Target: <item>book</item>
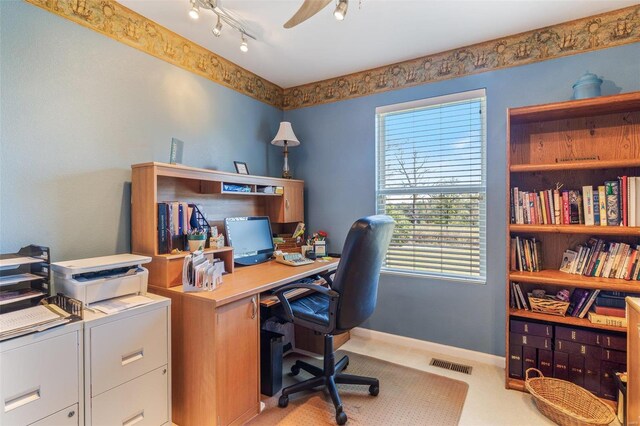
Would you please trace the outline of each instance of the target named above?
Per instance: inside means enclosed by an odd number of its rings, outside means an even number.
[[[594,208],[594,203],[593,199],[594,197],[593,190],[593,186],[583,186],[582,189],[583,193],[582,198],[583,203],[584,221],[584,225],[595,225]]]
[[[563,220],[563,224],[570,224],[571,222],[570,217],[569,196],[569,192],[565,190],[566,191],[562,191],[562,204]]]
[[[515,283],[516,290],[521,302],[522,308],[528,311],[529,309],[529,307],[528,302],[524,295],[524,294],[521,289],[519,284],[517,283]]]
[[[598,203],[600,203],[600,226],[607,226],[607,198],[604,184],[603,185],[598,186]]]
[[[601,225],[600,207],[599,200],[599,194],[597,190],[593,192],[593,203],[594,221],[594,225],[598,226]]]
[[[569,203],[569,224],[581,224],[581,214],[582,208],[580,199],[580,195],[579,191],[575,190],[568,191]]]
[[[571,296],[570,300],[570,304],[567,310],[567,315],[570,316],[577,317],[580,311],[584,305],[589,295],[589,291],[585,289],[576,288]]]
[[[596,298],[595,305],[597,306],[604,307],[625,308],[626,303],[624,298],[610,297],[601,294]]]
[[[635,185],[635,202],[633,206],[634,211],[635,215],[635,226],[640,226],[640,177],[634,177]]]
[[[637,178],[635,177],[628,177],[628,226],[639,226],[636,219],[637,215],[637,190],[636,186]]]
[[[619,327],[627,327],[627,322],[626,318],[621,318],[609,316],[601,315],[597,314],[593,312],[589,312],[588,318],[591,323],[610,326]]]
[[[624,226],[628,226],[628,176],[623,176],[619,178],[620,190],[620,205],[622,224]]]
[[[168,207],[167,203],[158,203],[158,227],[157,231],[158,235],[158,253],[163,254],[169,252],[168,219]]]
[[[610,307],[596,306],[594,309],[595,313],[599,315],[610,316],[622,318],[626,317],[626,308]]]
[[[599,288],[595,290],[591,291],[586,303],[585,303],[578,316],[580,318],[584,318],[591,308],[600,292]]]
[[[572,310],[572,305],[569,305],[569,309],[567,309],[567,315],[571,315],[573,317],[577,317],[587,301],[589,297],[590,291],[582,288],[578,288],[573,291],[574,295],[578,293],[575,298],[575,304]],[[568,312],[570,308],[571,312]]]
[[[555,221],[556,224],[562,224],[562,211],[560,192],[558,189],[554,189],[556,190],[553,190],[553,197]]]
[[[573,265],[577,256],[577,252],[576,252],[572,250],[566,250],[563,255],[563,259],[559,270],[563,272],[570,273],[573,268]]]
[[[607,226],[616,226],[620,225],[620,211],[619,200],[620,190],[618,181],[605,181],[606,202],[606,206]]]

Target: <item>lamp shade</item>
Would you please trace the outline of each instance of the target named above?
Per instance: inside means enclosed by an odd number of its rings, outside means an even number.
[[[271,142],[271,144],[278,146],[284,146],[286,141],[287,146],[298,146],[300,143],[293,131],[292,127],[290,122],[281,122],[277,134]]]

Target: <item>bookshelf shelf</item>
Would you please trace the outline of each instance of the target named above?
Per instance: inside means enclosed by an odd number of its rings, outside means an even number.
[[[517,124],[532,123],[557,120],[599,116],[605,114],[613,114],[623,112],[638,110],[640,109],[640,97],[637,92],[623,94],[578,100],[560,102],[549,104],[513,108],[509,110],[510,124]]]
[[[625,328],[591,323],[587,318],[562,317],[513,308],[511,304],[511,282],[528,284],[524,290],[547,286],[567,289],[572,292],[577,289],[640,293],[640,281],[595,277],[564,273],[558,270],[565,250],[587,245],[593,237],[634,247],[640,243],[640,227],[571,225],[511,224],[511,211],[512,187],[527,191],[546,190],[560,184],[566,191],[579,190],[584,186],[598,186],[622,176],[640,176],[640,139],[633,136],[640,134],[640,92],[516,108],[507,110],[507,142],[506,247],[507,264],[505,293],[506,299],[506,363],[505,380],[507,388],[525,390],[525,381],[510,377],[511,367],[516,372],[520,364],[510,364],[511,355],[517,354],[518,343],[513,341],[515,354],[510,351],[510,319],[528,320],[602,332],[624,332]],[[528,250],[535,250],[535,261],[540,262],[542,270],[538,272],[510,271],[512,255],[517,257],[515,248],[512,254],[512,239],[519,236],[530,241]],[[600,395],[608,395],[610,390],[601,388]],[[603,400],[615,407],[614,401]]]
[[[184,258],[191,253],[187,251],[181,251],[183,252],[172,254],[160,254],[156,256],[159,257],[164,258],[168,260],[179,259]],[[207,254],[208,253],[220,253],[234,250],[230,247],[226,246],[221,248],[208,248],[203,250],[203,253]]]
[[[551,233],[574,234],[613,236],[636,236],[640,237],[640,227],[616,226],[567,225],[541,225],[519,224],[510,224],[509,227],[510,232],[525,233]]]
[[[543,270],[539,272],[529,272],[511,271],[509,274],[509,280],[524,283],[530,283],[576,287],[588,289],[598,289],[612,291],[635,292],[640,292],[640,281],[628,281],[621,279],[617,279],[597,277],[591,277],[575,274],[571,274],[555,270]]]
[[[556,163],[526,164],[514,164],[510,166],[510,171],[515,173],[532,172],[553,171],[576,170],[612,169],[620,168],[635,167],[640,166],[640,158],[634,159],[606,160],[596,160],[576,161]]]
[[[510,309],[509,315],[513,317],[541,320],[554,323],[598,329],[621,332],[626,332],[626,328],[596,324],[591,323],[588,319],[584,318],[568,317],[557,316],[518,309]]]

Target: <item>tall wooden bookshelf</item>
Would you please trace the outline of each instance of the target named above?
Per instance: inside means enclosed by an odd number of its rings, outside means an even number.
[[[510,282],[524,283],[527,288],[542,287],[549,293],[564,288],[570,289],[579,288],[631,292],[640,292],[640,282],[617,279],[589,277],[564,273],[558,270],[565,250],[584,243],[592,236],[633,244],[640,244],[640,227],[567,225],[527,225],[511,223],[510,191],[514,187],[537,191],[553,188],[560,181],[566,189],[579,189],[585,185],[597,186],[608,180],[614,180],[619,176],[640,176],[640,92],[549,104],[509,109],[507,113],[507,199],[506,344],[506,360],[505,379],[507,388],[524,390],[524,381],[509,377],[509,325],[511,319],[532,320],[540,322],[625,333],[625,328],[592,324],[588,319],[555,316],[510,308]],[[530,238],[534,237],[541,242],[544,255],[541,272],[526,272],[512,271],[510,266],[511,238],[517,236]]]

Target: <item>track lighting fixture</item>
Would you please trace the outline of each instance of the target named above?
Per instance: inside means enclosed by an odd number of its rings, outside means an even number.
[[[222,22],[220,16],[218,16],[217,22],[216,26],[212,29],[212,32],[215,37],[220,37],[222,29]]]
[[[192,1],[192,6],[190,10],[189,11],[189,15],[191,19],[196,20],[199,18],[199,6],[193,2]]]
[[[348,0],[338,0],[336,8],[334,12],[334,16],[337,20],[342,21],[345,17],[347,12],[348,6]]]
[[[244,33],[241,33],[241,41],[240,50],[245,53],[248,51],[248,46]]]
[[[215,37],[220,37],[222,33],[223,23],[229,27],[239,32],[241,36],[241,42],[240,49],[243,53],[248,51],[247,37],[256,40],[256,37],[252,35],[246,25],[232,13],[223,8],[220,4],[220,0],[190,0],[190,4],[191,6],[188,13],[191,18],[195,20],[199,18],[200,9],[212,11],[217,16],[217,24],[210,30]]]

